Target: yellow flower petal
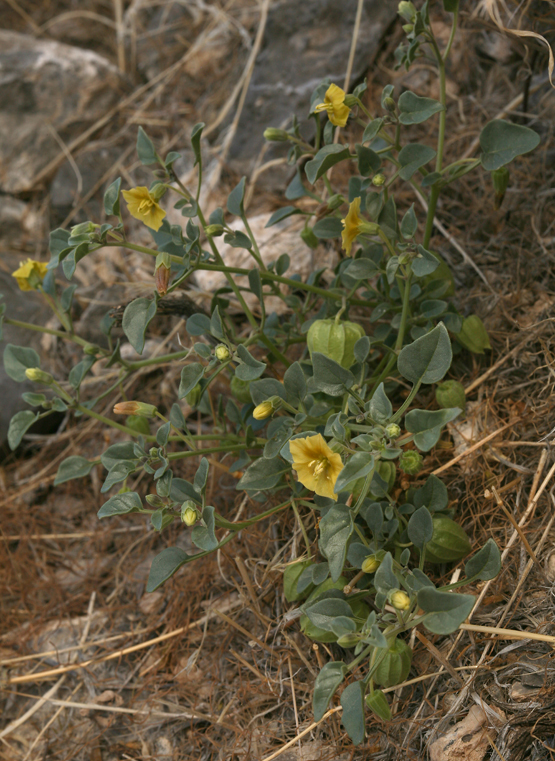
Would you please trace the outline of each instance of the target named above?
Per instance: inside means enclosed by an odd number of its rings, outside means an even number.
[[[345,126],[351,109],[344,104],[345,92],[335,84],[331,84],[325,93],[324,102],[319,104],[314,108],[314,112],[318,113],[324,110],[327,111],[329,119],[333,125],[341,127]]]
[[[343,227],[342,236],[342,240],[343,248],[348,255],[350,253],[353,243],[360,232],[360,225],[364,221],[359,214],[360,210],[361,198],[357,196],[350,205],[346,218],[342,220]]]
[[[314,492],[318,495],[337,500],[337,496],[334,491],[336,480],[343,467],[341,457],[330,448],[321,434],[292,440],[289,444],[293,462],[293,468],[297,473],[298,480],[308,489]]]
[[[25,262],[21,262],[19,268],[11,274],[16,280],[21,291],[35,290],[45,277],[47,270],[47,263],[40,262],[28,258]]]
[[[140,186],[127,191],[123,189],[122,193],[126,202],[129,213],[135,218],[141,221],[147,226],[158,231],[166,214],[146,187]]]

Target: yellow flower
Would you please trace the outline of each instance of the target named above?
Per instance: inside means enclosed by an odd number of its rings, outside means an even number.
[[[321,496],[337,500],[337,496],[334,491],[336,480],[343,467],[343,463],[339,454],[332,451],[321,434],[295,439],[289,442],[290,450],[293,460],[293,468],[297,473],[298,479],[305,487]]]
[[[255,407],[253,413],[253,417],[257,420],[263,420],[267,418],[272,415],[274,410],[271,401],[264,401]]]
[[[394,592],[390,596],[390,601],[393,607],[398,610],[408,610],[411,604],[409,596],[404,592],[399,590]]]
[[[360,210],[361,198],[357,197],[351,203],[346,217],[342,221],[343,226],[342,239],[343,248],[349,256],[354,241],[361,231],[361,225],[364,221],[359,214]]]
[[[149,191],[147,187],[142,186],[134,188],[128,191],[124,190],[122,192],[130,214],[135,218],[141,221],[147,226],[158,231],[166,214]]]
[[[37,288],[42,283],[47,271],[47,263],[38,262],[29,258],[24,262],[20,262],[20,267],[11,274],[17,281],[19,288],[23,291],[29,291]]]
[[[325,110],[328,114],[329,119],[333,125],[341,127],[345,126],[351,109],[344,104],[345,92],[335,84],[331,84],[325,94],[324,102],[319,104],[314,108],[314,112],[318,113]]]

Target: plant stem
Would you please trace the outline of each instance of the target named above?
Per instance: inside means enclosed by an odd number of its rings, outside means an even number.
[[[40,332],[62,338],[78,344],[83,347],[92,346],[105,356],[107,356],[107,352],[103,349],[94,345],[74,334],[37,325],[9,318],[4,318],[4,324],[10,325],[21,328]]]

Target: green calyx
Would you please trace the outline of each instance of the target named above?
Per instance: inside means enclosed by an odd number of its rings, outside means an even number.
[[[457,407],[464,411],[466,404],[466,398],[464,386],[460,382],[453,380],[448,380],[438,384],[435,393],[436,400],[440,408],[445,409]]]
[[[383,687],[392,687],[405,681],[410,671],[412,656],[412,650],[402,639],[396,638],[390,646],[385,656],[380,662],[373,676],[375,683]]]
[[[337,321],[333,319],[317,320],[311,325],[307,335],[307,345],[311,357],[314,352],[319,352],[336,362],[346,369],[350,368],[355,362],[354,347],[357,341],[366,334],[360,325],[347,321]]]
[[[230,384],[232,394],[238,401],[244,404],[251,403],[252,399],[250,388],[250,381],[244,381],[235,376],[232,377]]]
[[[433,526],[433,530],[432,539],[426,544],[425,561],[437,564],[447,562],[451,562],[459,560],[467,556],[471,550],[471,546],[469,538],[465,531],[454,521],[444,515],[436,514],[432,518]]]

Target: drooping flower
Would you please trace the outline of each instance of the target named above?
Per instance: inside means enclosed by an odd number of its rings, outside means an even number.
[[[337,453],[333,452],[321,434],[295,439],[289,442],[290,451],[293,458],[293,469],[297,472],[298,480],[308,489],[321,496],[337,500],[337,496],[334,491],[336,480],[343,467],[341,456]]]
[[[314,108],[314,112],[318,113],[325,110],[331,123],[336,126],[343,127],[345,126],[351,109],[344,104],[345,92],[335,84],[331,84],[325,93],[324,102],[319,104]]]
[[[154,417],[157,411],[156,406],[138,401],[126,401],[115,404],[113,411],[116,414],[120,414],[131,415],[149,418]]]
[[[158,232],[166,213],[158,203],[156,198],[149,192],[148,188],[144,186],[139,186],[128,191],[126,190],[121,191],[125,200],[130,214],[135,218],[141,221],[147,226]]]
[[[362,230],[361,231],[361,226],[364,222],[363,218],[359,215],[360,210],[361,198],[357,196],[351,203],[346,217],[342,220],[343,230],[341,235],[342,239],[343,248],[349,256],[353,244],[355,240]]]
[[[47,271],[47,263],[40,262],[29,258],[24,262],[20,262],[20,267],[11,274],[16,280],[21,291],[28,291],[36,289],[42,283]]]

